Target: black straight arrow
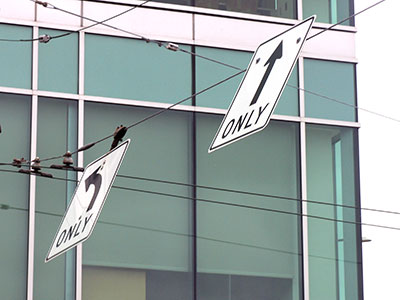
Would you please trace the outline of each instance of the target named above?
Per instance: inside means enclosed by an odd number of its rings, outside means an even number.
[[[275,63],[278,59],[282,58],[283,42],[282,40],[271,56],[267,61],[264,66],[268,65],[267,69],[254,96],[250,104],[250,106],[256,103],[257,102],[261,92],[270,74]]]

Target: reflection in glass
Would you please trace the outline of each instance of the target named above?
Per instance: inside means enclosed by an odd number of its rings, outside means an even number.
[[[71,300],[75,299],[75,250],[71,250],[55,258],[49,264],[44,261],[69,202],[72,198],[75,187],[75,182],[60,180],[52,180],[50,185],[50,179],[42,177],[37,177],[36,200],[36,206],[37,212],[35,218],[35,241],[34,294],[35,298],[44,299],[49,298]],[[43,158],[63,154],[67,151],[74,151],[77,147],[77,102],[70,100],[62,100],[51,98],[39,98],[38,105],[38,127],[37,150],[38,156]],[[45,171],[51,173],[55,178],[76,180],[76,173],[52,169]],[[76,165],[77,155],[72,156]],[[61,164],[61,160],[54,164]]]
[[[0,290],[2,299],[24,299],[26,295],[27,254],[28,244],[28,216],[29,194],[29,176],[19,174],[4,172],[0,172],[0,185],[1,191],[0,204],[17,208],[19,209],[0,209],[0,235],[1,239],[0,276]],[[29,96],[0,93],[0,123],[1,127],[0,142],[1,147],[0,154],[0,162],[7,162],[11,163],[14,157],[22,158],[20,157],[28,158],[30,155],[30,121],[31,99]],[[9,167],[9,171],[18,171],[13,167]],[[7,166],[2,166],[3,170]]]
[[[355,129],[329,126],[307,125],[307,191],[309,200],[316,200],[327,204],[308,203],[308,215],[317,216],[337,220],[337,222],[312,218],[308,218],[310,290],[310,299],[345,300],[358,299],[358,269],[360,262],[357,255],[357,224],[345,223],[340,221],[356,222],[358,212],[353,207],[359,206],[356,194],[357,187],[355,180],[356,176],[355,145]]]
[[[125,295],[140,293],[137,299],[190,299],[193,292],[192,251],[192,188],[187,186],[168,184],[151,181],[145,179],[160,179],[185,183],[190,183],[191,165],[190,135],[191,113],[184,112],[168,111],[151,120],[144,126],[137,126],[127,132],[126,137],[132,140],[119,171],[119,175],[137,176],[145,180],[117,176],[92,235],[83,245],[83,299],[126,299]],[[85,107],[85,144],[100,139],[121,124],[127,125],[151,115],[158,110],[139,107],[94,103],[86,102]],[[89,163],[109,150],[111,140],[107,141],[85,153],[85,164]],[[115,294],[108,298],[107,287],[112,287]],[[99,284],[105,276],[104,284]]]
[[[353,14],[353,0],[303,0],[303,17],[306,18],[312,15],[317,15],[317,22],[335,24],[347,18]],[[349,25],[354,26],[354,19],[350,19],[340,24],[345,25]]]
[[[32,74],[31,76],[32,54],[32,42],[1,42],[0,53],[0,63],[1,67],[0,72],[0,86],[7,87],[23,88],[27,89],[31,88]],[[18,39],[23,39],[28,40],[32,39],[32,27],[18,26],[6,24],[0,24],[1,39],[9,39],[13,40]]]
[[[213,203],[197,201],[198,253],[197,251],[199,299],[266,299],[267,295],[274,299],[301,299],[301,260],[300,233],[299,202],[275,197],[273,195],[298,199],[299,188],[298,181],[298,124],[271,121],[267,128],[260,132],[223,148],[211,154],[207,153],[208,146],[223,116],[200,114],[197,117],[197,180],[199,185],[271,195],[267,197],[232,192],[220,191],[198,188],[197,193],[199,199],[213,200]],[[279,213],[279,211],[288,212],[288,214]]]
[[[296,18],[296,0],[221,0],[217,1],[213,0],[157,0],[157,2],[185,5],[192,5],[194,2],[194,6],[206,8],[236,12],[241,12],[245,13],[286,18]]]
[[[70,93],[77,93],[78,89],[78,33],[73,33],[61,38],[55,38],[51,40],[51,43],[39,43],[38,83],[38,88],[41,90]],[[72,33],[70,32],[50,29],[43,29],[42,27],[39,31],[39,36],[47,34],[53,37],[65,34]],[[68,48],[68,52],[64,50]]]
[[[356,103],[355,78],[355,64],[349,63],[311,59],[304,59],[304,66],[305,101],[306,117],[349,121],[356,121],[356,111],[355,107]],[[338,101],[330,100],[333,99]],[[327,97],[331,99],[326,99]]]

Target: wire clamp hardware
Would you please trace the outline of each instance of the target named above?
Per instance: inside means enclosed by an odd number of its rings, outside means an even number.
[[[26,163],[26,160],[24,158],[18,159],[14,158],[12,164],[12,166],[14,166],[18,168],[21,168],[23,163]]]
[[[70,170],[82,172],[84,171],[84,168],[80,167],[77,167],[73,166],[74,161],[73,163],[72,153],[69,151],[67,151],[63,156],[63,165],[56,165],[54,164],[49,167],[55,169]]]
[[[41,5],[46,8],[50,8],[55,9],[55,6],[47,2],[36,0],[30,0],[33,2],[39,5]]]
[[[44,2],[36,0],[35,3],[36,3],[45,7],[49,6],[48,5],[48,3],[46,2]]]
[[[41,176],[46,177],[53,178],[53,175],[48,173],[41,172],[40,160],[39,157],[37,157],[33,160],[32,161],[31,170],[20,169],[18,172],[31,175],[32,174]]]

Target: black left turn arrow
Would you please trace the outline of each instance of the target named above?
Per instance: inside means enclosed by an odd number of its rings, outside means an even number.
[[[86,192],[88,192],[90,185],[94,184],[93,185],[95,186],[95,190],[89,205],[86,211],[87,212],[91,210],[94,204],[100,189],[102,181],[102,177],[101,174],[98,173],[100,169],[103,166],[99,166],[85,181]]]

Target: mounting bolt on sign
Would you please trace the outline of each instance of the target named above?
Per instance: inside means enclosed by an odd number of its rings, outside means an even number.
[[[129,138],[123,143],[88,165],[84,171],[82,177],[75,190],[73,197],[56,234],[45,261],[47,262],[70,249],[89,238],[94,228],[103,206],[122,162],[130,142]]]
[[[208,150],[209,153],[264,129],[267,125],[293,69],[308,34],[316,17],[312,16],[275,37],[263,43],[257,48],[228,110]]]

